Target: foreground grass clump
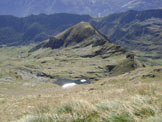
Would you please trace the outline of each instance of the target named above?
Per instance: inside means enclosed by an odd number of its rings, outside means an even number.
[[[141,107],[138,111],[137,109],[134,114],[137,116],[139,116],[143,118],[151,116],[154,116],[155,114],[154,110],[152,110],[154,109],[149,106],[143,106],[145,107]]]
[[[68,118],[66,120],[70,119],[69,121],[81,122],[88,121],[95,121],[96,117],[97,119],[98,114],[96,108],[91,104],[85,101],[70,101],[66,103],[65,103],[60,106],[56,108],[55,113],[61,116],[59,117],[62,119],[64,119],[64,115],[68,115]]]
[[[28,115],[24,117],[23,117],[18,121],[16,122],[93,122],[97,121],[98,114],[96,109],[93,105],[88,103],[89,102],[81,101],[72,101],[63,104],[57,107],[50,111],[49,111],[48,107],[41,106],[40,108],[35,109]]]
[[[108,116],[103,119],[104,122],[135,122],[135,121],[132,116],[128,113],[116,114],[115,113],[113,114]]]
[[[111,101],[104,101],[96,103],[91,103],[87,101],[80,100],[74,101],[75,100],[65,102],[57,107],[50,108],[45,106],[46,107],[42,106],[36,109],[34,109],[26,115],[16,122],[152,122],[150,121],[160,122],[161,118],[159,115],[161,111],[158,107],[154,105],[155,100],[151,98],[152,102],[151,104],[150,101],[149,97],[145,96],[135,96],[137,97],[133,97],[128,101],[115,101],[117,102]]]
[[[24,117],[18,121],[16,122],[54,122],[54,118],[49,115],[45,115],[41,114],[43,115],[28,115]]]
[[[145,122],[162,122],[162,115],[160,116],[151,117],[144,121]]]

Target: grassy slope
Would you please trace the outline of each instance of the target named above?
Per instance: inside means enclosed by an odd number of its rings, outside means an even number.
[[[161,44],[162,46],[162,32],[161,34],[162,26],[162,18],[161,14],[162,10],[160,8],[159,10],[155,10],[137,11],[130,11],[122,13],[117,14],[113,14],[98,21],[97,24],[94,24],[98,30],[99,30],[107,36],[112,42],[122,46],[129,50],[133,50],[137,57],[142,61],[146,63],[146,62],[150,65],[157,65],[162,64],[161,60],[162,56],[160,52],[162,51]]]
[[[94,28],[88,23],[84,22],[78,23],[80,24],[75,25],[61,33],[52,38],[51,38],[36,46],[30,50],[30,56],[33,60],[33,62],[37,62],[37,64],[43,63],[40,65],[44,69],[46,73],[51,75],[55,77],[60,77],[73,78],[75,79],[80,78],[84,78],[93,80],[97,80],[101,78],[107,77],[110,75],[116,75],[131,71],[139,66],[134,59],[129,58],[128,53],[125,49],[119,46],[117,46],[109,42],[109,41],[106,37],[101,34]],[[52,48],[53,50],[50,49]],[[133,66],[136,65],[138,66]]]
[[[155,67],[149,67],[137,69],[134,71],[117,76],[111,77],[106,77],[97,72],[103,72],[102,68],[107,62],[114,63],[125,57],[113,57],[110,62],[108,59],[100,59],[99,57],[83,59],[79,56],[91,53],[90,46],[82,51],[82,48],[75,49],[73,53],[67,53],[68,48],[52,52],[48,49],[42,50],[42,53],[38,52],[26,58],[29,47],[21,47],[19,48],[6,48],[0,49],[0,53],[1,57],[0,62],[0,108],[0,120],[4,122],[10,121],[27,122],[48,122],[59,121],[57,122],[66,121],[70,122],[73,121],[82,122],[86,121],[93,122],[98,121],[109,122],[114,122],[118,121],[121,122],[142,121],[151,122],[155,120],[158,122],[162,120],[161,116],[162,114],[161,108],[162,104],[161,102],[162,98],[161,94],[162,90],[161,86],[162,84],[162,67],[159,66]],[[27,68],[33,70],[42,71],[51,74],[55,74],[69,78],[69,74],[75,80],[76,76],[83,75],[87,76],[100,77],[99,81],[89,85],[83,85],[77,86],[71,89],[63,89],[53,84],[49,83],[39,82],[38,78],[27,79],[22,78],[19,74],[15,73],[15,69],[19,67]],[[94,76],[91,74],[85,72],[94,71]],[[43,56],[48,54],[48,57]],[[101,68],[97,68],[98,65]]]

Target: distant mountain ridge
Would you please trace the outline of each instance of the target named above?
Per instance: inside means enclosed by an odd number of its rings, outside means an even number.
[[[157,9],[162,8],[162,0],[38,0],[1,0],[0,3],[0,14],[7,15],[9,14],[17,16],[27,16],[33,14],[38,14],[42,13],[49,14],[67,12],[65,13],[84,14],[88,14],[92,16],[104,16],[114,13],[130,10],[130,9],[137,10]]]
[[[162,58],[161,51],[162,53],[162,8],[158,10],[136,11],[130,11],[122,13],[117,14],[113,14],[102,19],[93,24],[96,26],[97,30],[98,29],[104,34],[114,43],[122,46],[129,50],[135,50],[137,55],[138,56],[143,60],[149,59],[150,61],[155,63],[158,64],[162,64],[161,60]]]
[[[6,15],[1,15],[0,18],[0,45],[15,45],[28,44],[32,42],[39,42],[49,38],[51,36],[55,35],[69,27],[82,21],[84,21],[86,22],[91,20],[92,18],[90,16],[86,15],[80,15],[70,14],[61,13],[57,14],[47,15],[44,14],[28,16],[29,17],[20,18],[12,16]]]
[[[157,10],[135,11],[132,10],[127,12],[119,13],[100,18],[93,18],[88,15],[83,15],[69,14],[63,13],[48,15],[42,14],[38,15],[34,15],[22,18],[6,15],[1,15],[0,18],[0,45],[12,45],[27,44],[33,42],[39,42],[47,39],[51,36],[55,35],[63,31],[69,27],[74,25],[82,21],[89,22],[101,32],[105,35],[114,43],[120,44],[124,43],[120,40],[124,40],[121,38],[130,30],[127,30],[125,34],[121,28],[127,26],[127,27],[135,24],[135,22],[140,26],[142,26],[137,23],[144,21],[150,20],[151,18],[155,18],[153,22],[158,24],[162,19],[162,9],[157,9]],[[141,33],[140,27],[138,27],[139,29],[135,31]],[[140,36],[141,35],[134,35],[134,37]],[[128,38],[129,41],[133,38]],[[148,25],[152,27],[152,24]],[[147,26],[143,26],[144,29]],[[154,37],[154,34],[151,35]],[[142,38],[145,35],[141,36]]]
[[[66,13],[48,15],[42,14],[38,15],[34,15],[27,17],[21,18],[10,16],[5,15],[0,17],[0,46],[5,45],[9,46],[25,44],[40,42],[45,40],[52,36],[54,36],[68,28],[78,23],[83,21],[88,22],[91,24],[103,34],[109,38],[111,42],[119,45],[126,48],[126,49],[135,51],[136,56],[138,56],[141,60],[145,61],[154,62],[150,64],[162,64],[162,54],[161,56],[162,48],[162,9],[156,9],[154,10],[136,11],[132,10],[125,12],[110,15],[105,17],[97,18],[93,18],[87,15],[64,14]]]

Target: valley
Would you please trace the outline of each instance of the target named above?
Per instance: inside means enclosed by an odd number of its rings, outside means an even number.
[[[161,108],[162,104],[161,101],[162,97],[161,94],[162,90],[161,86],[162,72],[162,67],[159,66],[140,68],[134,70],[117,76],[111,76],[111,77],[103,75],[102,70],[96,66],[104,67],[104,64],[109,63],[105,60],[98,59],[100,58],[84,59],[76,56],[72,59],[67,57],[67,61],[63,61],[64,54],[67,54],[68,49],[64,49],[57,54],[53,53],[54,55],[46,57],[42,56],[37,57],[29,56],[27,52],[33,47],[33,45],[29,47],[4,48],[0,49],[1,58],[0,59],[0,97],[0,120],[4,122],[33,122],[37,121],[52,122],[59,122],[63,121],[67,122],[76,121],[86,121],[90,122],[99,121],[121,121],[144,122],[161,121],[161,115],[162,113]],[[56,73],[60,77],[79,79],[77,76],[91,78],[92,84],[84,84],[65,89],[60,86],[53,83],[56,78],[49,78],[45,76],[38,77],[33,74],[25,73],[26,69],[33,72],[38,73],[38,71],[51,76]],[[96,72],[88,74],[83,72],[88,72],[90,71]],[[46,49],[41,52],[50,51],[50,49]],[[73,61],[77,61],[74,63],[68,63]],[[17,70],[19,67],[21,74]],[[93,80],[98,77],[97,81]],[[24,69],[25,74],[22,74]]]
[[[71,27],[54,37],[42,42],[39,44],[31,44],[27,46],[5,47],[0,49],[0,98],[0,120],[4,122],[63,122],[70,122],[74,121],[85,122],[98,122],[96,121],[109,122],[123,121],[130,122],[144,122],[161,121],[161,117],[162,113],[161,109],[162,103],[161,104],[162,95],[161,97],[162,87],[161,89],[162,70],[162,66],[146,66],[134,57],[132,53],[128,52],[123,48],[113,44],[104,36],[88,23],[82,22]],[[63,88],[55,82],[61,78],[76,80],[85,79],[91,81],[91,84],[82,84],[67,88]]]
[[[105,35],[114,43],[126,48],[127,50],[132,51],[133,51],[136,56],[142,61],[150,65],[161,65],[161,60],[162,54],[161,56],[162,38],[162,28],[161,30],[162,24],[162,10],[161,9],[157,10],[137,11],[139,12],[135,11],[134,10],[118,14],[113,14],[100,20],[100,21],[93,25]]]
[[[162,65],[161,57],[162,58],[161,52],[162,38],[162,19],[161,12],[162,14],[162,9],[153,9],[155,10],[136,11],[132,10],[125,12],[113,14],[104,17],[96,18],[87,15],[83,15],[71,14],[61,13],[49,15],[42,14],[38,15],[33,15],[26,17],[19,18],[14,16],[2,15],[0,17],[0,47],[7,46],[27,45],[33,43],[39,43],[51,37],[56,35],[61,32],[74,25],[83,21],[88,22],[95,27],[98,31],[106,36],[111,42],[121,46],[125,48],[129,51],[132,51],[139,60],[148,65]]]
[[[32,0],[27,2],[16,0],[21,6],[31,6],[21,13],[14,13],[17,15],[24,16],[33,12],[40,15],[32,15],[25,17],[17,17],[10,15],[0,15],[0,109],[0,122],[162,122],[162,116],[162,52],[162,9],[156,6],[161,6],[161,1],[159,0],[149,2],[145,0],[135,0],[131,1],[125,0],[121,2],[117,0],[111,1],[112,8],[107,8],[101,13],[102,9],[93,11],[90,9],[103,5],[110,5],[104,0],[100,2],[98,0],[90,1],[81,1],[76,0],[69,9],[65,9],[71,2],[67,2],[63,0],[58,1],[54,0],[50,9],[51,0],[48,0],[44,5],[49,7],[48,10],[41,9],[42,0],[36,5],[36,1]],[[79,9],[86,5],[89,13],[95,16],[109,14],[108,16],[100,17],[92,17],[88,15],[83,15],[63,13],[58,13],[49,15],[43,14],[38,14],[42,11],[49,11],[46,13],[51,13],[53,6],[65,6],[60,10],[68,12],[72,10],[79,1],[78,9],[80,14],[87,12]],[[11,1],[9,0],[5,2],[0,1],[0,5]],[[39,7],[36,12],[32,5]],[[114,11],[113,6],[119,8]],[[134,8],[137,10],[128,10]],[[19,11],[19,7],[15,10]],[[113,13],[119,11],[121,13]],[[152,10],[145,10],[149,8]]]

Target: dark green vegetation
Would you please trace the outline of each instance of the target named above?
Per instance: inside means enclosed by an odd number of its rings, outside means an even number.
[[[14,0],[16,1],[10,0],[1,0],[0,3],[0,14],[10,14],[18,16],[25,16],[33,14],[38,14],[43,13],[50,14],[64,12],[79,14],[88,14],[92,16],[105,16],[111,13],[113,13],[130,10],[130,9],[139,10],[153,9],[162,7],[162,0],[38,0]]]
[[[104,34],[114,43],[122,46],[129,50],[134,50],[135,54],[142,60],[144,61],[148,61],[152,64],[162,64],[162,60],[161,62],[162,56],[162,9],[158,10],[138,11],[130,11],[123,13],[117,14],[113,14],[107,17],[105,17],[96,23],[94,23],[97,29],[98,29]]]
[[[37,48],[41,48],[41,47],[45,48],[51,47],[49,48],[55,49],[63,47],[67,47],[77,45],[77,48],[84,47],[91,45],[92,45],[92,47],[100,46],[104,46],[104,44],[109,43],[109,40],[104,36],[88,23],[84,22],[82,22],[78,24],[72,27],[71,27],[63,32],[55,36],[50,38],[49,41],[46,41],[42,43],[35,47]]]
[[[58,14],[48,15],[40,14],[42,15],[35,16],[31,16],[23,18],[18,18],[13,16],[1,15],[0,18],[0,45],[15,45],[28,44],[31,42],[39,42],[49,38],[49,37],[62,31],[69,27],[82,21],[88,21],[92,18],[91,17],[87,15],[83,15],[65,14]]]
[[[61,33],[39,44],[30,50],[30,56],[33,57],[33,56],[38,59],[47,57],[64,57],[64,59],[67,64],[68,65],[64,64],[64,70],[62,71],[62,75],[58,74],[59,78],[63,77],[77,79],[78,78],[83,78],[95,80],[112,75],[117,75],[125,73],[135,69],[140,66],[141,66],[139,62],[135,59],[133,55],[128,53],[125,49],[119,46],[117,46],[109,42],[109,40],[88,23],[84,22],[82,22],[78,24],[73,26]],[[72,70],[71,64],[75,65],[74,69]],[[69,74],[70,73],[69,70],[70,70],[75,73]],[[83,74],[78,74],[81,70]],[[58,72],[54,73],[55,77]],[[89,63],[95,63],[90,65],[89,64]],[[77,62],[77,59],[81,59],[79,60]],[[84,64],[85,62],[85,66],[83,66]],[[71,76],[69,77],[68,74]]]
[[[110,41],[121,46],[126,48],[128,50],[132,50],[140,60],[145,62],[150,65],[162,65],[161,57],[162,58],[161,52],[162,52],[161,44],[162,46],[162,9],[157,10],[137,11],[130,11],[122,13],[117,14],[113,14],[109,16],[95,19],[90,17],[91,16],[83,15],[63,14],[45,15],[43,14],[35,16],[31,16],[23,18],[19,18],[11,16],[0,16],[0,45],[14,45],[27,44],[35,42],[39,42],[49,38],[50,37],[57,34],[62,31],[73,25],[83,21],[89,22],[110,39]],[[59,40],[59,45],[61,42]],[[55,38],[50,38],[53,39]]]

